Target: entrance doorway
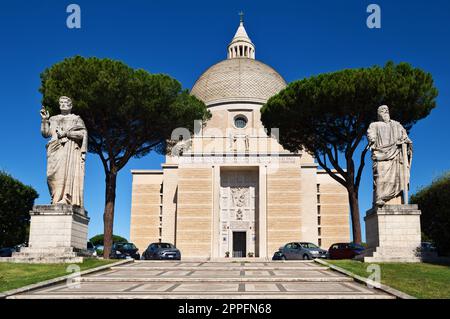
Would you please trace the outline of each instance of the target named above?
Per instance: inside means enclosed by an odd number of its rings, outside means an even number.
[[[246,232],[233,232],[233,257],[246,257]]]
[[[216,257],[246,257],[250,251],[254,257],[259,257],[259,229],[260,225],[259,218],[259,172],[258,167],[242,167],[226,166],[220,168],[220,185],[218,202],[219,214],[217,231],[220,239],[217,243],[217,252]]]

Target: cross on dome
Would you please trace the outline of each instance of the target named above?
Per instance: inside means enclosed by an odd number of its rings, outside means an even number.
[[[240,18],[240,22],[243,23],[244,21],[244,13],[245,12],[241,11],[239,13]]]

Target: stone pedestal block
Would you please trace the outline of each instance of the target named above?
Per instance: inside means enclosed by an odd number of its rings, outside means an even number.
[[[417,205],[386,205],[382,207],[375,207],[368,211],[365,218],[366,226],[366,234],[368,249],[357,259],[362,259],[366,262],[421,262],[419,250],[421,242],[420,211]]]
[[[89,217],[87,217],[87,213],[82,207],[61,204],[55,205],[42,205],[34,206],[30,213],[31,217],[29,243],[28,247],[22,248],[20,252],[14,254],[10,261],[15,262],[37,262],[42,263],[46,262],[50,263],[65,262],[82,262],[82,256],[86,256]]]

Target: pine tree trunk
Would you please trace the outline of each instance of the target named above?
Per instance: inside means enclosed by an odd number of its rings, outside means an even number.
[[[358,197],[358,191],[354,189],[353,185],[348,187],[347,187],[349,199],[350,208],[352,224],[353,241],[356,243],[361,244],[362,241],[361,234],[360,215]]]
[[[117,173],[113,172],[109,172],[106,176],[105,204],[104,215],[103,214],[104,226],[104,250],[103,257],[108,260],[110,257],[113,241],[112,237],[113,233],[114,211],[116,192],[116,187]]]

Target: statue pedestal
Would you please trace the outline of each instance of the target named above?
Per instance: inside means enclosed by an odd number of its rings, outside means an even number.
[[[373,208],[367,211],[365,219],[366,227],[366,234],[368,249],[361,255],[357,259],[367,262],[421,262],[419,250],[421,243],[421,236],[420,217],[421,213],[417,205],[384,205],[386,206]]]
[[[29,241],[28,247],[22,247],[19,253],[14,253],[11,262],[46,263],[78,263],[83,261],[83,256],[88,256],[87,251],[87,243],[89,218],[87,216],[87,212],[81,207],[62,204],[54,205],[42,205],[34,206],[30,213],[31,217]]]

